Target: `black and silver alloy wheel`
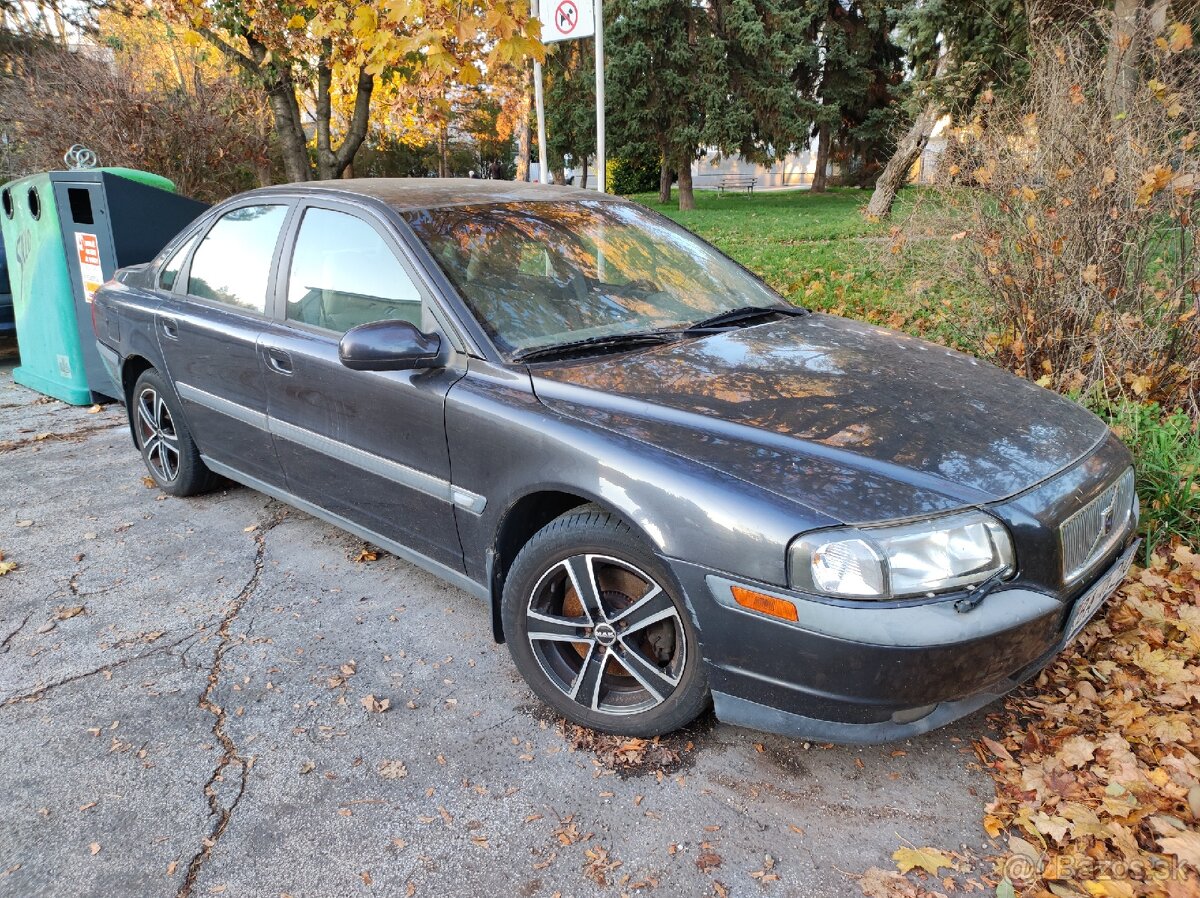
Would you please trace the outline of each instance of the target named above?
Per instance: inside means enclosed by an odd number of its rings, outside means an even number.
[[[138,393],[136,403],[136,427],[140,445],[146,462],[160,483],[173,483],[179,477],[180,465],[179,437],[172,414],[159,390],[148,384],[142,386]]]
[[[200,494],[212,488],[217,479],[203,462],[177,400],[160,374],[152,368],[141,373],[128,396],[129,422],[149,473],[159,488],[172,495],[183,497]]]
[[[677,687],[686,662],[687,640],[678,611],[670,597],[650,575],[626,562],[605,555],[581,554],[562,560],[545,572],[529,597],[527,635],[534,654],[547,678],[566,696],[591,711],[612,714],[630,714],[649,710],[667,700]]]
[[[652,736],[670,732],[693,721],[710,702],[697,633],[678,586],[664,562],[619,518],[591,504],[568,512],[545,526],[524,545],[506,576],[501,610],[505,638],[516,665],[537,696],[571,721],[599,730],[630,736]]]

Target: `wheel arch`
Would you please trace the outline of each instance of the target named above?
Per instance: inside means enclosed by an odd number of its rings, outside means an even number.
[[[155,368],[152,362],[144,356],[139,354],[133,354],[126,357],[121,363],[120,374],[122,391],[131,437],[136,448],[141,448],[137,445],[137,440],[133,417],[134,413],[133,390],[138,379],[144,372]]]
[[[496,642],[501,643],[505,641],[501,616],[501,603],[505,582],[513,561],[522,549],[536,533],[552,521],[564,514],[582,507],[591,506],[620,518],[654,551],[662,549],[657,541],[651,539],[634,517],[600,498],[589,495],[584,491],[571,488],[543,488],[520,496],[507,507],[499,518],[491,548],[488,554],[488,583],[493,633]]]

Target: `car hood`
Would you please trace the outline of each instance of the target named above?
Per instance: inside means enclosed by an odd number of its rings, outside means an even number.
[[[537,366],[532,373],[538,398],[559,413],[596,423],[780,493],[846,524],[911,517],[1001,500],[1034,486],[1087,454],[1107,434],[1105,424],[1077,404],[975,358],[899,333],[832,316],[812,314],[614,356]]]

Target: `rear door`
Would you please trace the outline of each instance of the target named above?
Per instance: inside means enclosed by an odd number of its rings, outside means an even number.
[[[444,422],[445,397],[451,386],[465,374],[465,362],[451,352],[447,366],[425,370],[377,372],[351,370],[340,363],[337,346],[343,334],[356,325],[389,318],[406,319],[425,332],[441,331],[427,294],[397,238],[372,210],[333,200],[311,200],[301,206],[280,265],[274,321],[260,337],[266,375],[268,407],[277,452],[291,493],[456,571],[462,571],[462,556],[454,514],[455,503],[472,507],[483,499],[453,491]]]
[[[257,345],[264,328],[273,270],[277,265],[284,225],[293,209],[291,202],[256,200],[226,209],[208,229],[187,243],[163,267],[158,286],[166,298],[156,318],[159,344],[196,444],[207,458],[269,484],[283,485],[283,478],[267,423],[267,400],[263,361]]]

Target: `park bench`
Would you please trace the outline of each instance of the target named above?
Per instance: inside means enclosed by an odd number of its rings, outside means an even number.
[[[719,196],[724,194],[728,191],[741,191],[747,194],[751,194],[757,181],[757,177],[744,175],[727,175],[722,178],[717,187]]]

